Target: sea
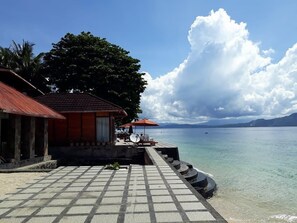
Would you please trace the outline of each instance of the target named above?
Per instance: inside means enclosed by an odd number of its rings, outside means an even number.
[[[152,128],[154,129],[146,128],[146,133],[155,140],[169,143],[178,146],[179,150],[180,159],[190,163],[195,167],[211,175],[218,185],[218,190],[214,196],[207,201],[229,222],[297,222],[297,127],[272,127],[268,128],[256,127],[249,128]]]

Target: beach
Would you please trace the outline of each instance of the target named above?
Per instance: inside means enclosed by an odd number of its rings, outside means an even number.
[[[3,196],[8,193],[14,192],[18,187],[23,186],[28,182],[37,178],[43,175],[44,175],[48,174],[44,172],[24,172],[20,173],[0,173],[0,196]]]

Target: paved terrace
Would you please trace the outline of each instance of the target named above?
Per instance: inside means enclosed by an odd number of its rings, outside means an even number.
[[[154,161],[154,165],[131,165],[119,170],[107,170],[102,166],[62,166],[52,171],[48,175],[35,179],[13,193],[1,198],[0,203],[0,223],[13,222],[40,222],[44,223],[53,222],[68,222],[70,223],[81,222],[123,223],[144,222],[226,222],[193,188],[189,188],[176,172],[170,167],[152,147],[146,149],[150,156]]]

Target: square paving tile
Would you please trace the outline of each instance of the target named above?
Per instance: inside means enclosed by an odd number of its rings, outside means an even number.
[[[104,197],[101,202],[101,204],[121,204],[122,200],[122,197]]]
[[[114,181],[110,182],[110,185],[114,186],[115,185],[124,185],[127,183],[124,181]]]
[[[174,189],[184,189],[188,188],[186,184],[170,184],[169,186]]]
[[[65,199],[61,198],[63,199],[56,199],[51,201],[48,205],[49,206],[63,205],[67,205],[73,200],[71,199]]]
[[[192,195],[176,195],[176,197],[179,202],[188,201],[195,201],[199,202],[198,198],[196,196]]]
[[[107,197],[121,196],[122,198],[124,191],[106,191],[104,196]]]
[[[146,185],[142,184],[144,185],[131,185],[129,186],[129,190],[145,190],[146,189]]]
[[[36,214],[39,215],[58,215],[66,208],[64,207],[44,207]]]
[[[114,186],[108,186],[108,190],[110,191],[119,190],[124,190],[125,186],[126,185],[118,185]]]
[[[178,179],[177,181],[177,179],[175,180],[169,179],[171,180],[165,180],[170,184],[184,184],[182,180]]]
[[[39,199],[35,200],[29,200],[20,206],[25,207],[41,207],[47,205],[47,204],[49,201],[49,199]]]
[[[176,195],[183,194],[187,194],[192,195],[193,194],[191,190],[187,189],[172,189],[173,193]]]
[[[126,212],[149,212],[149,209],[148,204],[143,204],[133,203],[135,204],[127,205],[126,210]]]
[[[102,191],[104,190],[104,187],[102,186],[90,186],[88,187],[84,190],[89,191],[99,191],[97,192]]]
[[[151,195],[169,195],[169,191],[167,190],[162,189],[158,189],[156,190],[150,190]]]
[[[159,184],[157,185],[162,184],[165,182],[162,180],[148,180],[148,183],[151,184]]]
[[[63,218],[58,222],[61,223],[80,223],[85,221],[87,217],[87,215],[80,215],[78,216],[63,216]]]
[[[42,223],[40,222],[45,223],[52,223],[55,219],[57,217],[35,217],[31,218],[28,222],[29,223]]]
[[[83,187],[71,187],[73,186],[69,187],[64,191],[69,192],[78,192],[83,190],[85,188]]]
[[[200,202],[186,202],[184,203],[180,203],[182,207],[185,211],[194,210],[206,210],[205,206]]]
[[[147,197],[145,196],[131,196],[127,197],[127,202],[130,203],[147,203],[148,201]]]
[[[164,184],[156,184],[154,185],[149,185],[149,188],[152,189],[166,189],[166,185]]]
[[[37,208],[19,208],[15,210],[8,214],[7,216],[13,217],[22,216],[30,216],[33,212],[37,210]]]
[[[0,215],[1,215],[11,209],[7,208],[0,208]]]
[[[26,218],[3,218],[2,220],[1,218],[1,223],[19,223],[24,222],[22,221]]]
[[[63,192],[57,197],[61,198],[65,198],[68,199],[66,198],[71,199],[76,198],[78,194],[78,192]]]
[[[74,187],[84,187],[89,183],[85,182],[76,182],[74,183],[73,183],[69,186]]]
[[[129,190],[128,192],[128,196],[146,196],[147,195],[146,190]]]
[[[102,192],[94,192],[90,191],[92,192],[85,191],[87,192],[82,192],[81,195],[82,198],[99,198],[99,196],[100,196]]]
[[[173,203],[156,203],[152,206],[154,206],[154,210],[157,211],[177,211],[176,205]]]
[[[173,202],[173,201],[172,197],[168,195],[166,196],[158,195],[160,196],[154,195],[156,196],[152,196],[152,200],[154,203],[169,202]]]
[[[166,212],[164,213],[155,213],[157,222],[182,222],[182,219],[179,213],[173,212],[166,213]]]
[[[113,223],[117,222],[118,216],[118,214],[101,214],[99,215],[94,215],[91,221],[91,223],[100,223],[98,222],[107,223]]]
[[[22,200],[7,200],[5,201],[0,203],[0,208],[13,207],[17,206],[18,205],[24,201]]]
[[[136,184],[139,185],[143,185],[147,183],[145,182],[143,177],[143,179],[132,179],[130,178],[129,184],[132,185]]]
[[[202,211],[200,212],[186,212],[186,214],[190,220],[191,221],[212,221],[216,219],[207,211]]]
[[[15,196],[14,194],[12,198],[11,196],[11,199],[16,200],[22,200],[27,199],[32,196],[34,195],[32,194],[16,194]]]
[[[149,213],[135,213],[131,214],[125,214],[125,217],[124,222],[127,223],[149,223],[151,222]]]
[[[93,207],[94,206],[89,205],[91,206],[74,206],[70,208],[67,212],[67,214],[89,214],[91,211]]]
[[[76,202],[75,204],[77,205],[81,205],[90,204],[92,205],[96,203],[97,199],[98,198],[79,198]]]
[[[95,181],[97,182],[93,182],[89,185],[93,187],[96,186],[102,186],[102,187],[106,185],[107,181],[106,182],[102,182],[98,181],[99,182]]]
[[[120,204],[118,205],[100,205],[96,211],[96,213],[116,213],[120,212],[120,208],[121,206]]]
[[[26,189],[20,192],[23,194],[23,193],[27,194],[30,193],[28,194],[36,193],[40,192],[42,189],[43,188],[30,188]]]
[[[48,199],[53,197],[57,194],[55,193],[41,193],[37,194],[35,197],[34,195],[34,199],[44,199],[48,198]]]

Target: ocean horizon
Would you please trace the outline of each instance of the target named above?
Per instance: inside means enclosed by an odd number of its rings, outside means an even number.
[[[165,142],[178,146],[179,150],[180,159],[190,163],[196,168],[210,174],[214,179],[218,186],[218,190],[214,197],[208,200],[213,207],[229,222],[297,222],[297,201],[296,197],[297,191],[297,127],[258,127],[256,128],[187,128],[151,129],[147,128],[146,131],[153,140]],[[137,129],[138,134],[143,130]]]

